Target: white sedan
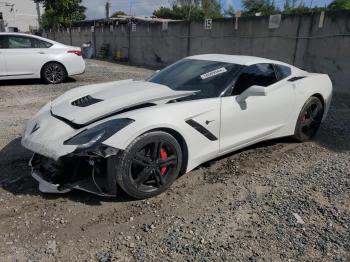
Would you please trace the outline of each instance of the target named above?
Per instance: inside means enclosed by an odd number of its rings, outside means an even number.
[[[116,195],[117,188],[121,188],[129,195],[136,198],[145,198],[157,195],[167,189],[179,175],[189,172],[202,163],[258,142],[284,136],[292,136],[300,141],[306,141],[314,136],[325,117],[329,107],[332,95],[332,83],[327,75],[307,72],[285,63],[256,57],[212,54],[193,56],[181,60],[158,72],[145,81],[126,80],[80,87],[69,91],[46,105],[29,121],[22,139],[22,145],[35,153],[31,161],[32,175],[39,183],[39,189],[44,192],[64,193],[74,189],[80,189],[102,195]]]
[[[80,47],[69,46],[47,39],[37,36],[27,34],[13,33],[0,33],[0,80],[18,79],[41,78],[47,83],[54,84],[63,82],[67,77],[83,73],[85,69],[85,63],[82,57]]]

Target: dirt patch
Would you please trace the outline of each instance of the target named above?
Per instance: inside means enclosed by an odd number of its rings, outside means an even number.
[[[88,62],[86,73],[60,85],[48,86],[36,81],[12,81],[0,83],[0,261],[118,261],[257,261],[264,260],[285,261],[314,260],[337,261],[350,261],[350,97],[335,97],[328,117],[315,140],[307,143],[297,143],[287,138],[262,143],[203,165],[190,173],[179,178],[166,193],[145,201],[135,201],[121,193],[116,199],[106,199],[76,191],[65,195],[46,195],[40,193],[27,165],[31,153],[20,147],[20,138],[25,122],[50,99],[70,89],[81,85],[128,78],[143,79],[152,74],[151,70],[92,60]]]

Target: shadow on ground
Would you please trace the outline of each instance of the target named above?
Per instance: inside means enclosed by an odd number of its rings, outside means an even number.
[[[117,198],[105,197],[96,196],[82,191],[74,190],[66,194],[43,194],[38,189],[38,184],[31,176],[31,168],[27,165],[32,155],[31,152],[21,146],[21,138],[15,138],[0,151],[0,187],[9,192],[15,195],[25,195],[40,196],[46,199],[51,199],[66,198],[70,200],[83,203],[89,205],[99,205],[103,202],[128,202],[135,201],[119,189]]]

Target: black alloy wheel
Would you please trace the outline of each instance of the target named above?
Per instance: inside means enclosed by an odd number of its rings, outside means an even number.
[[[124,151],[122,155],[116,163],[116,175],[119,186],[128,194],[133,197],[140,199],[151,197],[159,194],[165,191],[175,180],[178,176],[181,168],[182,160],[182,153],[180,145],[174,137],[169,134],[164,132],[157,131],[144,134],[138,138]]]
[[[302,109],[297,122],[294,137],[295,138],[300,141],[306,141],[314,137],[318,130],[320,126],[323,116],[324,111],[324,107],[320,99],[316,97],[310,97],[305,104]]]
[[[61,83],[66,79],[67,75],[66,69],[61,64],[54,62],[50,62],[43,67],[42,72],[42,77],[45,82],[49,84],[57,84]]]

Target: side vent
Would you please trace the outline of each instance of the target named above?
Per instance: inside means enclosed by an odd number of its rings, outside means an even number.
[[[82,97],[70,103],[74,106],[82,107],[86,107],[99,102],[103,101],[104,100],[94,98],[89,95]]]
[[[299,76],[297,77],[293,77],[287,80],[287,81],[292,82],[294,82],[301,79],[305,78],[305,76]]]
[[[204,127],[197,122],[191,119],[190,119],[185,122],[188,124],[204,136],[208,139],[212,141],[216,141],[217,139],[217,137]]]

